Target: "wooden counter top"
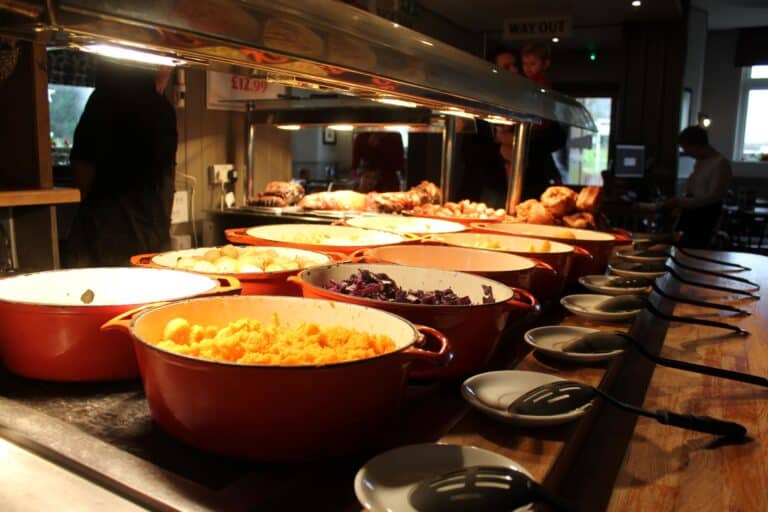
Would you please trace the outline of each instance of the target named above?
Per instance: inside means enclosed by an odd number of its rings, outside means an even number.
[[[80,202],[81,199],[79,190],[75,188],[53,188],[51,189],[34,189],[12,190],[0,190],[0,207],[7,207],[45,205]]]
[[[739,422],[746,426],[751,440],[742,444],[717,446],[712,436],[664,426],[646,418],[639,419],[618,474],[608,508],[612,511],[643,510],[768,511],[768,388],[660,367],[655,368],[643,405],[651,409],[662,408],[686,411],[693,414],[713,416]],[[768,300],[747,300],[727,293],[683,286],[679,293],[705,300],[730,304],[747,309],[753,315],[746,317],[734,317],[729,313],[681,304],[676,307],[675,313],[725,321],[744,327],[752,333],[749,337],[734,336],[720,329],[673,323],[667,332],[662,353],[666,357],[768,376],[768,346],[765,336],[768,325]],[[768,282],[768,258],[756,255],[712,253],[748,266],[754,270],[736,274],[761,284],[765,295]],[[719,279],[718,284],[733,287],[734,281]]]

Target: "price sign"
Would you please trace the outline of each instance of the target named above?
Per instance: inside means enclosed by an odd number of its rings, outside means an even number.
[[[257,100],[274,99],[285,92],[285,86],[272,84],[262,79],[241,75],[211,71],[207,71],[206,103],[208,109],[217,110],[228,110],[245,111],[245,106],[243,102],[250,100]]]

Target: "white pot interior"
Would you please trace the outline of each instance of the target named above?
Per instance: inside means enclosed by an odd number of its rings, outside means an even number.
[[[382,261],[405,265],[429,267],[445,270],[452,270],[466,272],[508,272],[529,270],[535,267],[535,263],[531,259],[507,253],[487,251],[483,250],[463,247],[418,245],[402,245],[373,249],[368,253],[371,257]]]
[[[291,327],[306,323],[315,323],[323,327],[343,326],[364,332],[389,336],[395,342],[397,349],[409,346],[415,342],[419,335],[412,325],[402,318],[377,309],[332,301],[294,297],[256,296],[229,296],[198,299],[171,304],[150,310],[136,317],[133,325],[134,333],[140,338],[153,344],[161,340],[165,326],[171,320],[179,317],[187,319],[190,323],[223,327],[231,322],[245,318],[271,323],[276,313],[281,325]]]
[[[473,305],[481,305],[483,298],[483,285],[491,286],[496,303],[505,302],[514,296],[511,288],[499,282],[479,276],[467,273],[418,267],[388,264],[361,264],[345,263],[336,265],[317,267],[306,270],[300,274],[301,278],[318,287],[323,288],[332,280],[339,281],[347,279],[361,269],[365,269],[375,273],[385,273],[400,287],[407,290],[418,290],[431,291],[451,288],[459,296],[469,296]]]
[[[403,236],[393,233],[371,230],[348,226],[336,226],[308,224],[284,224],[280,225],[269,225],[250,228],[246,231],[247,235],[265,240],[306,245],[331,246],[355,246],[380,245],[400,243],[405,240]]]
[[[540,225],[534,224],[514,223],[512,224],[495,224],[489,227],[495,231],[502,231],[506,233],[525,236],[544,237],[560,239],[570,239],[586,241],[608,241],[613,242],[616,238],[610,234],[596,231],[559,226]]]
[[[568,253],[573,252],[573,247],[563,243],[535,238],[488,233],[458,233],[454,234],[447,234],[434,237],[434,240],[448,244],[471,248],[475,248],[516,253]]]
[[[466,227],[459,223],[436,219],[413,217],[406,217],[394,215],[380,215],[382,216],[361,217],[351,218],[346,221],[348,225],[356,227],[401,233],[421,234],[440,233],[449,233],[465,231]]]
[[[107,306],[140,304],[191,297],[215,288],[219,284],[213,279],[203,275],[187,272],[171,270],[133,267],[113,267],[109,268],[90,268],[48,271],[22,275],[0,280],[0,300],[14,302],[58,306]],[[82,298],[89,289],[92,293],[92,301],[88,303],[88,298]]]

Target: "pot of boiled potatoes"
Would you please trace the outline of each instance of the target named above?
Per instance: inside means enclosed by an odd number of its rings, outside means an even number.
[[[231,275],[237,278],[242,286],[242,295],[280,295],[301,296],[300,287],[287,281],[288,277],[294,275],[307,268],[332,263],[335,259],[330,255],[319,252],[275,246],[244,246],[226,245],[219,247],[207,247],[166,252],[136,255],[131,258],[131,263],[136,266],[160,268],[172,268],[206,274]]]

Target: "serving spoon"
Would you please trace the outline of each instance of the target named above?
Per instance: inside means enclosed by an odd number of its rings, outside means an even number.
[[[671,277],[680,282],[688,285],[708,289],[717,290],[745,296],[752,299],[759,299],[760,296],[750,291],[705,283],[690,280],[682,276],[669,266],[668,268],[668,273]]]
[[[682,316],[670,315],[662,312],[656,308],[648,298],[637,295],[620,295],[603,300],[595,305],[594,309],[604,312],[612,313],[646,309],[655,316],[670,321],[715,327],[721,328],[733,331],[742,335],[749,335],[750,333],[744,329],[727,323]]]
[[[421,480],[416,486],[409,497],[410,504],[419,512],[466,512],[489,511],[509,511],[533,502],[545,503],[555,512],[570,512],[576,510],[558,496],[552,493],[520,471],[505,466],[470,466]]]
[[[621,332],[602,332],[589,333],[579,337],[561,347],[564,352],[587,353],[606,353],[626,349],[628,345],[634,347],[640,354],[659,365],[677,369],[761,386],[768,387],[768,379],[755,375],[677,360],[666,358],[652,354],[645,346],[628,334]]]
[[[698,255],[679,247],[674,246],[675,252],[659,249],[637,248],[635,256],[656,257],[660,258],[673,257],[679,252],[689,258],[704,261],[734,268],[738,271],[750,271],[752,269],[743,265]]]
[[[653,290],[659,295],[675,302],[688,304],[727,311],[734,312],[740,315],[748,316],[752,313],[744,309],[733,306],[694,299],[675,296],[668,293],[658,285],[656,281],[651,282],[652,291]]]
[[[611,265],[619,271],[623,270],[641,273],[664,273],[669,272],[674,269],[665,262],[623,262]],[[689,271],[714,276],[721,278],[744,283],[752,287],[756,290],[760,290],[760,285],[743,277],[735,276],[730,274],[712,271],[691,266],[681,262],[673,256],[668,257],[676,266]]]
[[[508,407],[508,411],[513,414],[546,416],[566,413],[583,406],[590,402],[596,396],[601,396],[609,403],[621,409],[635,414],[652,418],[660,423],[690,430],[739,439],[747,434],[747,429],[741,424],[711,417],[682,414],[663,409],[653,411],[625,403],[597,388],[579,382],[563,380],[548,383],[535,388],[515,399]]]

